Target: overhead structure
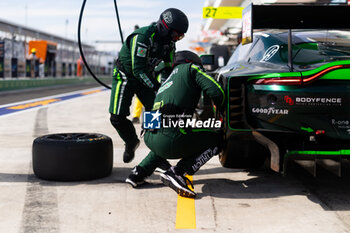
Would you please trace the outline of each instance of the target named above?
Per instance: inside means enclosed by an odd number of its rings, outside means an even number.
[[[45,32],[25,26],[21,25],[2,19],[0,19],[0,31],[3,35],[0,37],[4,37],[10,39],[14,37],[18,40],[22,41],[27,40],[45,40],[50,41],[68,46],[77,46],[77,42],[74,40],[72,40],[62,37]],[[94,49],[94,46],[93,46],[87,44],[83,44],[84,48],[89,49]]]
[[[33,28],[8,21],[0,18],[0,78],[11,77],[28,77],[32,76],[39,77],[46,77],[51,76],[56,77],[56,75],[65,76],[71,76],[76,74],[77,66],[80,56],[76,39],[70,39],[52,34]],[[111,73],[113,60],[116,56],[109,52],[97,51],[95,47],[86,43],[82,43],[82,47],[87,57],[89,63],[93,64],[93,69],[102,74]],[[36,48],[36,57],[41,58],[31,64],[29,61],[31,57],[33,48]],[[27,70],[36,70],[34,75]],[[44,64],[44,68],[40,68],[40,64]]]
[[[203,21],[204,25],[202,28],[202,35],[200,40],[207,40],[212,43],[230,45],[235,45],[239,36],[242,24],[242,20],[237,18],[227,19],[222,19],[210,18]],[[291,4],[291,0],[206,0],[204,6],[205,7],[211,6],[216,8],[221,7],[241,7],[245,8],[251,3],[260,5],[265,4],[277,4],[282,5],[287,4]],[[349,1],[345,0],[336,1],[330,0],[294,0],[292,4],[298,4],[323,5],[328,7],[333,4],[342,5],[347,5]],[[215,34],[219,35],[219,33],[213,33],[216,32],[220,32],[224,35],[215,37],[208,37],[205,35],[211,35]],[[326,13],[327,17],[323,17],[326,19],[330,19],[328,13]],[[314,14],[310,14],[311,18]],[[265,16],[270,14],[265,13]],[[270,17],[264,17],[267,19]]]

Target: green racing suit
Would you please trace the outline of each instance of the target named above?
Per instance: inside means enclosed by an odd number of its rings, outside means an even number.
[[[147,175],[152,174],[156,167],[166,159],[181,159],[176,166],[185,173],[192,175],[214,155],[220,152],[220,145],[222,142],[221,135],[218,130],[211,129],[195,128],[166,127],[163,124],[160,129],[152,130],[147,130],[144,137],[146,145],[152,150],[139,165],[146,170]],[[182,64],[176,66],[168,78],[158,90],[152,110],[155,111],[159,110],[162,115],[162,119],[166,115],[183,115],[192,116],[200,98],[202,90],[213,100],[218,109],[224,106],[225,96],[224,92],[220,84],[207,74],[198,66],[190,63]]]
[[[175,48],[175,43],[171,41],[164,41],[158,34],[156,24],[152,24],[138,29],[131,34],[126,40],[121,49],[113,72],[112,89],[110,99],[109,111],[111,114],[111,123],[116,129],[123,140],[128,144],[132,144],[137,141],[137,137],[135,129],[132,123],[125,117],[131,114],[129,109],[132,102],[132,98],[136,94],[139,99],[148,111],[151,110],[156,92],[160,85],[154,76],[154,68],[162,59],[170,71]]]

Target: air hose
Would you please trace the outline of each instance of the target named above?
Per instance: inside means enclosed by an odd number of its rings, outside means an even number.
[[[117,4],[116,0],[114,0],[114,3],[116,14],[118,25],[120,35],[122,44],[124,44],[124,41],[122,32],[121,28],[119,15],[118,11]]]
[[[83,3],[81,8],[80,13],[78,24],[78,44],[80,53],[83,61],[87,69],[94,79],[101,85],[107,88],[107,89],[111,89],[111,87],[101,81],[93,72],[89,66],[85,58],[81,43],[81,38],[80,34],[81,30],[81,24],[84,10],[86,2],[86,0],[83,0]],[[114,4],[116,13],[117,20],[120,34],[122,43],[124,43],[121,27],[120,22],[118,11],[117,4],[116,0],[114,0]]]

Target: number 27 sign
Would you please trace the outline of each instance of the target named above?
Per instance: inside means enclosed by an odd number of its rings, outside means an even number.
[[[203,10],[203,18],[208,18],[225,19],[238,18],[242,18],[242,13],[243,7],[204,7]]]

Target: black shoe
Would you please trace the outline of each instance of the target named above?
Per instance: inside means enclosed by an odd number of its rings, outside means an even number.
[[[132,124],[133,123],[135,124],[140,123],[140,119],[138,117],[134,117],[132,120]]]
[[[164,173],[159,176],[161,176],[161,180],[164,184],[168,186],[178,193],[181,196],[188,197],[192,198],[196,196],[196,193],[190,189],[187,185],[188,181],[191,186],[193,190],[193,186],[191,181],[186,177],[185,176],[176,174],[174,170],[174,167],[172,167],[169,169]]]
[[[124,163],[128,163],[132,161],[134,158],[136,149],[138,148],[140,144],[140,140],[137,139],[136,143],[132,144],[133,145],[127,144],[125,144],[125,150],[123,155],[123,159]]]
[[[158,165],[156,169],[155,168],[155,172],[161,173],[165,173],[169,168],[170,170],[171,164],[166,160],[165,160],[159,164]]]
[[[147,177],[146,172],[142,167],[138,166],[137,166],[135,167],[134,167],[128,177],[125,181],[127,183],[131,185],[132,185],[133,188],[135,188],[145,183],[145,178]]]

